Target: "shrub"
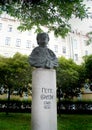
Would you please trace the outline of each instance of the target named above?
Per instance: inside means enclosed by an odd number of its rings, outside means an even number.
[[[4,99],[0,99],[0,111],[4,111],[7,112],[5,111],[14,112],[31,112],[31,100],[11,100],[9,101]]]

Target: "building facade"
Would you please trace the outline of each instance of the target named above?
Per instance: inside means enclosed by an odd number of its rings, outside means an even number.
[[[21,52],[19,53],[28,55],[32,52],[33,48],[37,46],[36,35],[38,34],[34,33],[34,30],[22,32],[17,29],[17,28],[19,25],[19,21],[18,21],[6,14],[4,14],[0,16],[0,55],[2,55],[7,57],[11,57],[17,52]],[[50,40],[48,45],[48,49],[49,48],[54,51],[57,57],[59,57],[63,56],[67,58],[67,59],[71,58],[78,64],[82,63],[83,59],[81,58],[86,55],[92,54],[92,44],[88,46],[87,47],[86,42],[88,38],[86,35],[86,32],[85,34],[80,31],[80,32],[75,29],[75,30],[68,34],[66,38],[64,39],[60,37],[57,38],[55,37],[53,32],[49,33]]]

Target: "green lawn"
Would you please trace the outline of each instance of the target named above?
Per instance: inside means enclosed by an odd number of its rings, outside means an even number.
[[[58,130],[92,130],[92,115],[61,115],[61,117],[58,117]]]
[[[22,113],[24,114],[16,113],[9,113],[9,115],[7,115],[4,113],[0,113],[0,130],[30,130],[30,126],[31,122],[30,124],[31,120],[30,122],[31,119],[30,114],[26,114]]]
[[[22,114],[18,113],[14,114],[16,113],[11,113],[8,115],[7,115],[4,113],[0,113],[0,130],[31,130],[31,118],[30,114],[24,114],[24,113]],[[92,115],[61,115],[61,117],[58,117],[58,130],[92,130]]]

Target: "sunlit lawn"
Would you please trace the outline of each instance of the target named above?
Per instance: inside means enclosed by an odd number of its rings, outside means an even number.
[[[7,115],[4,113],[0,113],[0,130],[32,130],[31,127],[31,114],[19,113],[11,113],[8,115]],[[58,117],[58,130],[92,130],[92,115],[61,115],[61,117]]]

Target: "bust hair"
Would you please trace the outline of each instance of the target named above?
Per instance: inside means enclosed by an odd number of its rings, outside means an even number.
[[[49,42],[49,35],[46,33],[38,33],[37,36],[36,40],[37,38],[37,42],[39,40],[41,36],[45,35],[48,39]]]

